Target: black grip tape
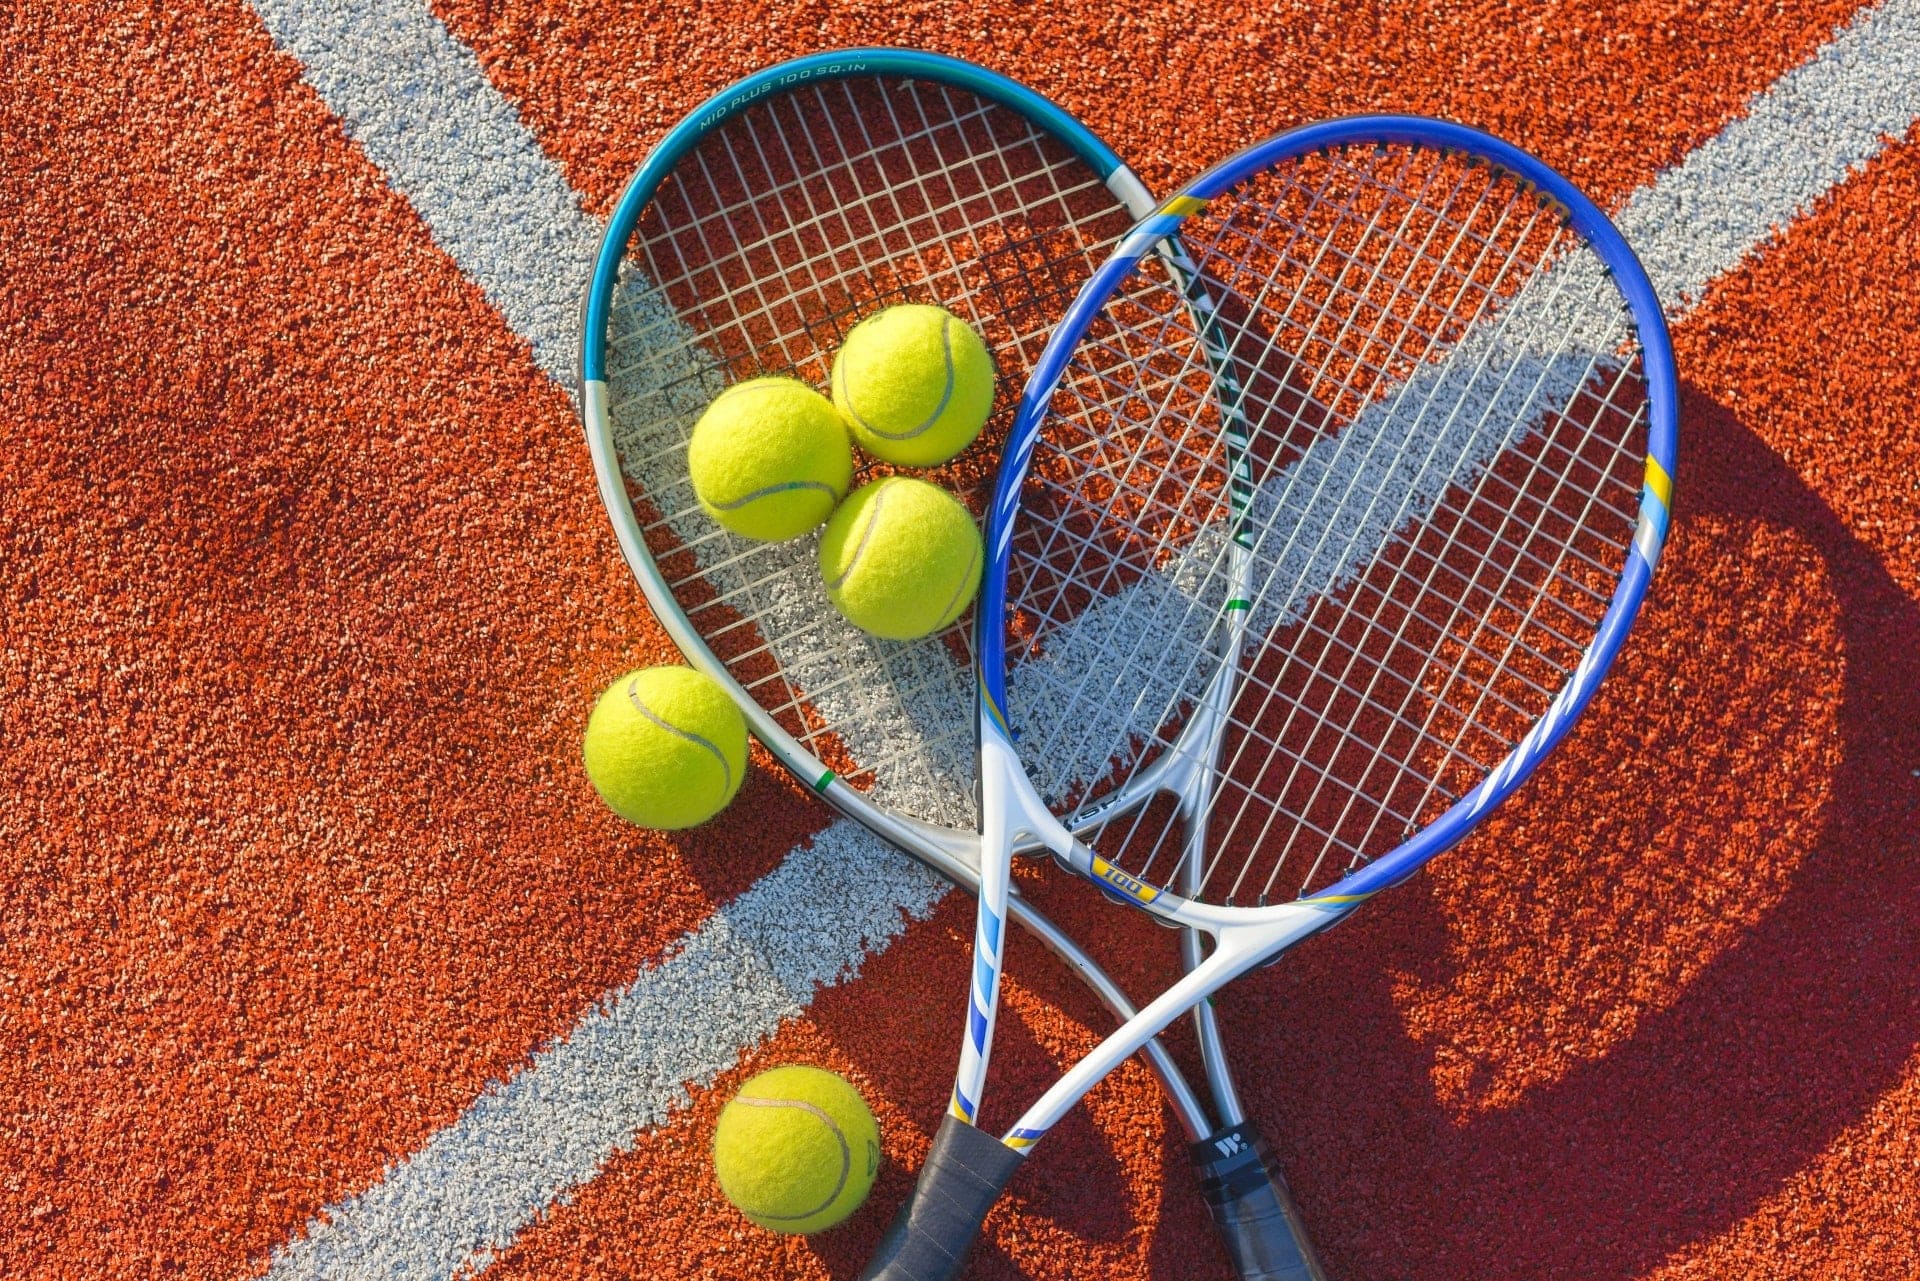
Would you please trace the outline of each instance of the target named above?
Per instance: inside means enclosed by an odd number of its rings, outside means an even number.
[[[1300,1216],[1282,1180],[1272,1171],[1270,1150],[1251,1121],[1225,1127],[1193,1145],[1191,1153],[1201,1179],[1203,1195],[1241,1281],[1327,1281],[1308,1240]]]
[[[940,1127],[911,1197],[897,1214],[861,1277],[863,1281],[948,1281],[958,1275],[989,1211],[1024,1158],[991,1135],[948,1114]]]

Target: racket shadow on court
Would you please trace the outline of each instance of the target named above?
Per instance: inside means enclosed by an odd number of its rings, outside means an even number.
[[[1228,1041],[1246,1057],[1254,1117],[1284,1140],[1285,1165],[1331,1277],[1343,1278],[1638,1277],[1736,1227],[1808,1169],[1901,1082],[1920,1036],[1920,800],[1920,693],[1907,656],[1920,652],[1920,608],[1814,491],[1729,409],[1690,387],[1684,399],[1688,478],[1663,593],[1591,715],[1513,807],[1401,896],[1244,984],[1220,1004]],[[1514,883],[1529,886],[1509,927],[1461,939],[1462,921]],[[1602,999],[1559,1014],[1555,1036],[1543,1032],[1542,1001],[1597,988]],[[1457,962],[1463,951],[1499,973],[1476,984]],[[1619,990],[1638,972],[1660,995],[1642,1002]],[[1157,1274],[1179,1275],[1174,1247],[1156,1247]],[[1559,986],[1524,979],[1579,962]],[[1579,1032],[1591,1038],[1573,1054],[1553,1047]],[[1431,994],[1468,990],[1466,1008]]]

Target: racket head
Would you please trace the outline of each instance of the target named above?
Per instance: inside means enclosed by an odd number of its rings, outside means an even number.
[[[978,446],[945,473],[982,513],[1019,387],[1073,293],[1153,200],[1142,183],[1094,133],[1026,87],[960,60],[902,50],[856,49],[806,57],[756,73],[701,105],[651,152],[617,201],[582,303],[581,408],[602,497],[628,564],[665,629],[688,660],[723,684],[781,764],[858,822],[971,892],[980,892],[979,837],[973,823],[970,628],[910,645],[869,640],[841,622],[819,589],[812,539],[774,547],[732,538],[697,510],[683,468],[687,435],[707,400],[729,382],[760,373],[792,373],[822,387],[832,346],[857,319],[892,301],[935,301],[971,320],[989,341],[1000,378],[998,409]],[[868,790],[888,773],[886,759],[847,762],[847,719],[934,725],[953,769],[933,803],[888,803]],[[1257,1211],[1286,1195],[1259,1170],[1217,1179],[1218,1154],[1201,1164],[1214,1214],[1236,1261],[1312,1256],[1295,1225]],[[1009,912],[1125,1022],[1135,1014],[1125,994],[1068,935],[1019,900]],[[803,705],[813,688],[784,662],[783,648],[799,639],[847,668],[829,679],[866,695],[850,714]],[[1208,1137],[1214,1126],[1164,1048],[1145,1050],[1190,1140]],[[737,606],[743,590],[773,582],[793,586],[793,615]],[[808,129],[855,103],[869,110],[856,145]],[[877,283],[903,276],[939,287],[926,291]],[[725,224],[737,217],[751,227],[743,238]]]
[[[759,544],[724,531],[697,508],[683,454],[692,423],[725,385],[759,374],[790,374],[823,389],[838,340],[859,320],[894,302],[937,302],[973,324],[987,340],[1000,377],[995,412],[980,442],[933,475],[981,514],[1020,386],[1060,313],[1120,235],[1153,204],[1144,187],[1098,137],[1048,100],[1015,82],[961,60],[905,50],[856,48],[795,59],[734,84],[694,111],[651,152],[620,197],[601,244],[582,309],[582,413],[603,499],[628,564],[677,647],[734,693],[756,734],[785,766],[844,811],[896,841],[964,854],[975,824],[969,627],[908,644],[866,637],[833,611],[818,580],[815,534],[784,544]],[[892,469],[864,459],[856,485]]]
[[[1136,228],[1081,292],[1028,380],[994,493],[976,639],[981,750],[1020,769],[982,765],[987,786],[1008,786],[1063,860],[1122,898],[1191,924],[1284,913],[1295,900],[1346,905],[1402,878],[1456,841],[1522,782],[1573,724],[1611,664],[1643,599],[1666,534],[1678,428],[1674,359],[1655,292],[1626,242],[1594,203],[1540,160],[1481,131],[1422,118],[1371,115],[1313,125],[1269,139],[1207,171]],[[1182,285],[1154,251],[1176,236],[1193,260],[1194,285]],[[1106,815],[1086,846],[1059,839]]]

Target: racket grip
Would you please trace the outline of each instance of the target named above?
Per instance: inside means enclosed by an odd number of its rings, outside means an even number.
[[[948,1114],[943,1120],[911,1197],[897,1214],[861,1277],[861,1281],[948,1281],[958,1275],[992,1205],[1025,1158],[991,1135]]]
[[[1225,1127],[1193,1145],[1191,1151],[1206,1202],[1241,1281],[1327,1281],[1305,1233],[1303,1222],[1282,1178],[1272,1171],[1270,1149],[1250,1120]]]

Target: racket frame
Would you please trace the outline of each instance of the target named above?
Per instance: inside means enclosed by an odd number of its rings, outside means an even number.
[[[601,239],[581,308],[580,410],[599,490],[620,550],[662,628],[691,665],[717,681],[738,704],[751,730],[787,772],[823,798],[832,808],[977,897],[981,891],[982,836],[924,821],[876,804],[813,755],[745,689],[692,625],[649,548],[629,496],[612,429],[605,343],[625,250],[646,208],[675,167],[714,130],[770,94],[802,85],[871,76],[893,76],[949,85],[1010,108],[1065,146],[1088,165],[1131,217],[1143,217],[1159,207],[1142,181],[1105,143],[1061,108],[1023,85],[960,59],[902,49],[860,48],[810,55],[765,69],[722,90],[676,125],[646,157],[617,201]],[[1149,1037],[1138,1047],[1162,1087],[1208,1184],[1226,1163],[1244,1165],[1242,1139],[1260,1145],[1241,1102],[1211,1013],[1199,1026],[1202,1062],[1214,1101],[1213,1119],[1161,1043]],[[1255,1184],[1209,1195],[1210,1208],[1243,1277],[1270,1276],[1276,1261],[1307,1281],[1322,1277],[1291,1200],[1263,1150],[1263,1175]],[[1124,1026],[1138,1013],[1127,996],[1069,935],[1008,886],[998,914],[1017,923],[1067,966]],[[1199,937],[1189,932],[1182,949],[1189,960],[1200,955]],[[1040,848],[1030,840],[1020,853]]]
[[[739,705],[753,733],[784,768],[838,811],[969,891],[979,892],[979,835],[920,820],[875,804],[813,755],[749,694],[693,627],[650,551],[629,497],[612,430],[603,336],[607,331],[622,261],[641,215],[677,164],[714,130],[769,94],[801,85],[870,76],[893,76],[934,81],[969,91],[1018,112],[1073,149],[1129,212],[1153,209],[1156,203],[1141,181],[1103,142],[1058,107],[1022,85],[963,60],[900,49],[872,48],[819,53],[769,67],[727,87],[687,116],[649,153],[624,190],[603,233],[582,305],[581,412],[598,488],[621,551],[658,622],[690,664],[721,684]],[[1016,910],[1035,936],[1078,975],[1123,1022],[1134,1010],[1125,995],[1067,935],[1036,910],[1020,901]],[[1154,1043],[1147,1054],[1190,1138],[1206,1133],[1206,1112],[1162,1047]]]
[[[1184,1011],[1239,975],[1341,920],[1366,898],[1405,879],[1459,840],[1519,786],[1567,733],[1609,670],[1643,601],[1666,537],[1677,442],[1678,399],[1672,349],[1655,289],[1622,234],[1584,193],[1542,161],[1509,143],[1467,126],[1409,116],[1368,115],[1308,125],[1275,136],[1212,167],[1136,226],[1082,288],[1035,365],[1009,435],[988,516],[988,559],[976,618],[977,708],[984,849],[969,1019],[949,1113],[972,1125],[984,1085],[998,995],[1001,927],[1012,851],[1025,839],[1038,840],[1064,865],[1161,921],[1210,935],[1215,949],[1062,1077],[1026,1111],[1000,1141],[1016,1151],[1026,1152],[1101,1078]],[[1631,312],[1640,343],[1648,406],[1647,464],[1634,534],[1621,575],[1588,649],[1537,720],[1496,767],[1412,838],[1324,889],[1292,902],[1256,907],[1219,907],[1148,885],[1105,860],[1050,811],[1021,764],[1006,717],[1008,566],[1023,484],[1052,399],[1079,340],[1126,277],[1210,200],[1285,159],[1355,144],[1405,146],[1463,153],[1489,162],[1540,190],[1609,269]],[[1187,783],[1169,766],[1149,770],[1093,810],[1103,816],[1144,803],[1165,781],[1177,796]],[[1217,734],[1210,705],[1181,734]],[[1215,753],[1197,747],[1164,756],[1211,763]]]

